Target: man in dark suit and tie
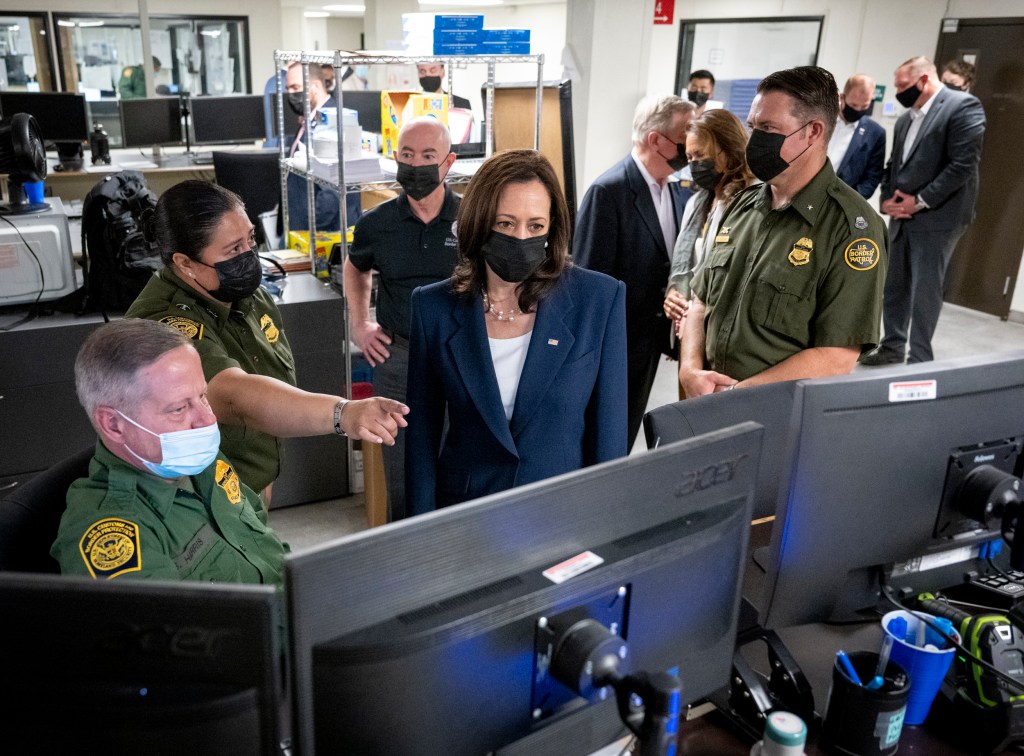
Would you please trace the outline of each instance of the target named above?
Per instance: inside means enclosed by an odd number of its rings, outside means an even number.
[[[848,79],[840,96],[840,114],[828,146],[828,156],[839,178],[852,187],[867,200],[872,196],[882,177],[884,169],[886,135],[884,129],[869,116],[874,95],[875,84],[872,78],[863,74],[856,74]]]
[[[626,283],[626,303],[628,370],[628,440],[631,445],[639,431],[661,354],[671,354],[671,323],[664,315],[662,306],[682,207],[678,184],[667,179],[687,164],[684,145],[686,133],[695,109],[694,104],[675,95],[648,97],[638,104],[633,119],[633,148],[631,154],[600,176],[589,188],[579,210],[573,242],[573,257],[578,265],[610,275]]]
[[[942,305],[944,275],[959,238],[973,220],[979,179],[979,167],[986,117],[981,103],[972,95],[943,86],[933,63],[925,57],[915,57],[902,64],[895,72],[896,99],[907,109],[895,125],[894,145],[882,184],[881,211],[890,216],[890,263],[885,285],[883,316],[885,334],[879,348],[860,359],[862,364],[873,366],[903,362],[909,341],[909,363],[933,360],[931,341]]]

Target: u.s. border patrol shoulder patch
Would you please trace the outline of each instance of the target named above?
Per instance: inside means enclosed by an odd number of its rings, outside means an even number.
[[[161,319],[159,322],[169,325],[182,333],[187,337],[194,340],[201,340],[203,335],[203,325],[185,317],[177,316],[168,316]]]
[[[845,250],[844,257],[846,264],[851,268],[858,271],[867,271],[876,267],[880,257],[880,251],[878,245],[873,240],[866,238],[859,238],[850,243]]]
[[[240,483],[237,475],[230,464],[218,458],[216,463],[215,478],[216,484],[223,489],[229,501],[233,504],[239,504],[242,498],[240,488]]]
[[[93,523],[88,529],[80,542],[80,552],[92,577],[110,579],[125,573],[141,570],[141,550],[138,524],[119,518],[107,518]]]

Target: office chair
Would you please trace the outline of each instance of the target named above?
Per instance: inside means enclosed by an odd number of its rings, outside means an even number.
[[[259,215],[280,207],[281,201],[279,155],[276,151],[268,151],[258,152],[232,152],[216,151],[212,153],[215,177],[217,184],[237,194],[245,204],[247,216],[255,227],[257,242],[262,243],[266,241]]]
[[[49,553],[57,534],[61,518],[66,507],[66,494],[72,482],[88,476],[89,463],[96,451],[93,445],[43,471],[22,485],[0,502],[0,571],[60,573],[59,566]]]

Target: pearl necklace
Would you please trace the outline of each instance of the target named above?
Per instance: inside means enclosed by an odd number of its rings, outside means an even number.
[[[483,291],[484,303],[486,308],[485,312],[491,315],[498,321],[503,321],[513,322],[516,316],[522,314],[520,310],[515,307],[509,310],[497,310],[491,300],[487,291]]]

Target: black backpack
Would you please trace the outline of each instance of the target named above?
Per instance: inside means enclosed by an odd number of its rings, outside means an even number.
[[[136,171],[125,170],[107,176],[92,188],[82,203],[82,240],[85,298],[84,309],[104,312],[108,310],[123,312],[133,303],[154,272],[163,266],[154,244],[146,241],[142,231],[143,222],[157,204],[157,196],[147,185],[144,176]]]

